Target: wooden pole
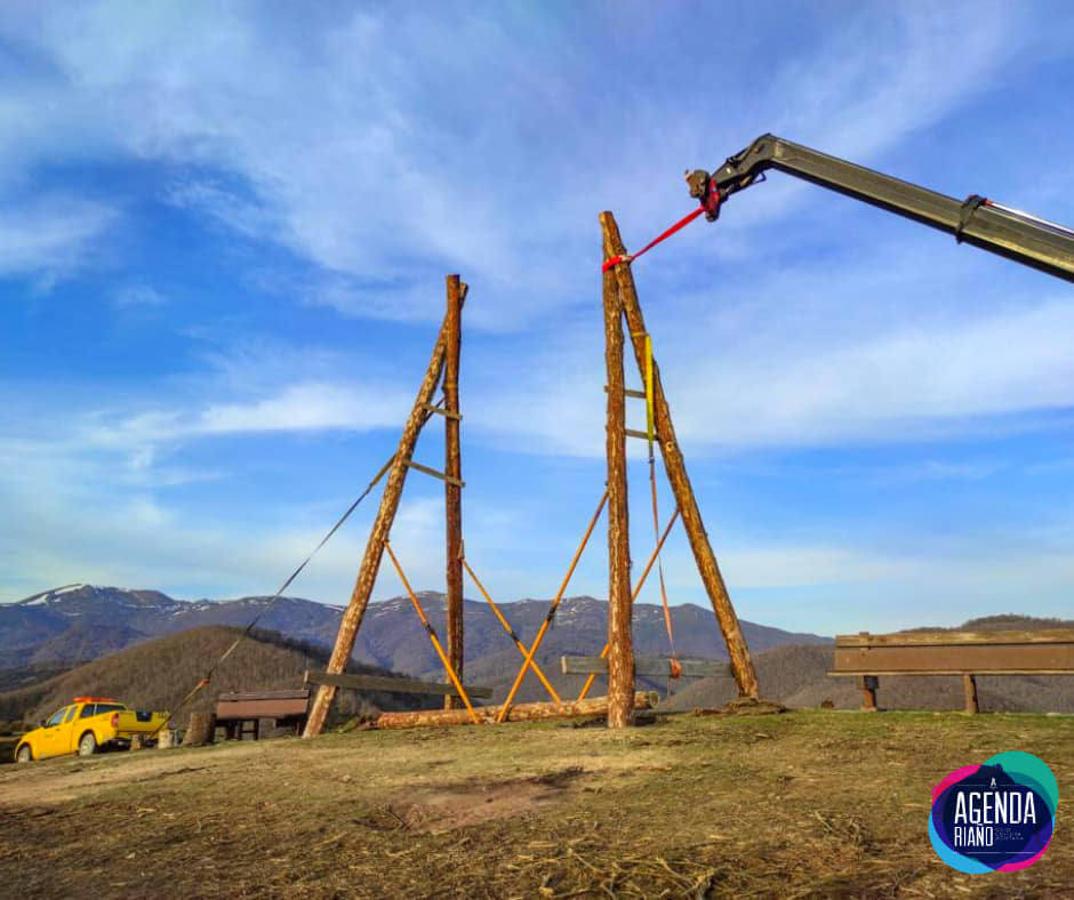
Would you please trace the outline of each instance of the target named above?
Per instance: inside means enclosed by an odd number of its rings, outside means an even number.
[[[603,273],[603,300],[607,386],[606,452],[607,460],[609,588],[608,597],[608,728],[629,727],[633,716],[634,686],[634,662],[632,640],[632,613],[630,571],[628,492],[626,462],[624,347],[622,324],[622,307],[615,271],[609,270]],[[615,254],[610,245],[608,228],[604,226],[604,259]]]
[[[443,387],[445,416],[445,473],[450,480],[445,480],[446,551],[446,635],[448,660],[460,680],[463,676],[464,646],[463,620],[462,513],[460,426],[459,373],[461,342],[461,316],[463,289],[459,275],[447,275],[447,311],[445,321],[445,354]],[[457,697],[449,695],[444,700],[444,709],[456,708]]]
[[[866,675],[859,678],[859,686],[863,694],[862,711],[869,712],[875,712],[878,710],[876,693],[878,689],[878,684],[879,680],[877,676]]]
[[[677,502],[697,565],[729,653],[731,668],[741,696],[757,697],[759,691],[757,679],[748,647],[715,556],[712,550],[686,468],[684,457],[677,443],[669,406],[663,389],[658,366],[654,360],[652,364],[652,386],[656,432],[669,482]],[[639,370],[644,372],[646,364],[645,339],[647,331],[629,264],[623,263],[614,268],[628,328]],[[626,251],[613,215],[607,211],[600,216],[604,230],[606,253],[622,256]]]
[[[657,558],[679,514],[678,510],[676,509],[655,547],[634,588],[631,598],[632,605],[636,601]],[[583,686],[578,696],[579,701],[585,699],[596,678],[596,674],[590,674]],[[610,650],[610,643],[606,642],[600,654],[600,659],[606,659]]]
[[[965,712],[969,714],[977,714],[979,711],[979,700],[975,675],[970,673],[963,674],[963,682],[965,697]]]
[[[445,354],[445,323],[441,329],[413,407],[404,426],[398,447],[393,458],[387,481],[348,605],[342,617],[334,648],[326,669],[331,674],[342,673],[350,659],[358,629],[367,607],[406,480],[408,465],[422,427],[429,417],[427,409],[441,376]],[[319,735],[323,729],[329,708],[336,692],[335,685],[321,685],[312,703],[303,736],[307,738]]]

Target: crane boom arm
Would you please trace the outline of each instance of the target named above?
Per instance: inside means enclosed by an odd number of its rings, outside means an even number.
[[[1069,281],[1074,281],[1074,231],[974,195],[962,201],[766,133],[711,174],[701,169],[687,175],[691,195],[699,199],[708,211],[708,219],[715,220],[723,200],[760,180],[767,169],[775,169],[948,233],[965,242]]]

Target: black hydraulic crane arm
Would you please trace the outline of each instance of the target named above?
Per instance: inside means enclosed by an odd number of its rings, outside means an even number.
[[[735,193],[763,179],[766,169],[776,169],[956,236],[956,240],[973,245],[1069,281],[1074,281],[1074,231],[1001,205],[975,194],[962,201],[768,134],[755,140],[748,148],[730,158],[712,174],[700,169],[686,175],[691,194],[704,204],[710,221],[716,219],[721,204]]]

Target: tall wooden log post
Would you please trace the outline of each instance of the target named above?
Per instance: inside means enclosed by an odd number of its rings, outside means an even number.
[[[607,409],[606,432],[608,512],[609,593],[608,600],[608,708],[607,723],[609,728],[621,728],[631,725],[633,717],[635,668],[632,641],[632,614],[626,457],[624,358],[624,343],[622,323],[622,305],[615,273],[610,270],[603,274],[603,302],[607,383]],[[601,216],[604,234],[604,254],[606,259],[614,253],[609,244],[609,232],[604,220],[606,213]]]
[[[703,582],[728,650],[731,667],[740,695],[757,698],[759,690],[757,679],[748,647],[715,556],[712,550],[687,472],[683,455],[677,443],[668,403],[664,393],[658,367],[654,360],[652,370],[655,428],[669,482],[682,516],[684,526]],[[645,371],[645,343],[646,325],[638,299],[631,269],[627,263],[613,267],[639,371]],[[606,211],[601,215],[606,255],[624,255],[626,251],[613,215]]]
[[[460,427],[459,374],[461,343],[461,317],[463,290],[458,275],[448,275],[447,280],[447,311],[445,321],[445,349],[443,390],[445,415],[445,474],[456,481],[445,480],[446,552],[446,634],[448,659],[459,679],[463,679],[464,647],[463,610],[463,574],[462,511]],[[458,708],[460,701],[454,695],[447,695],[444,704],[445,709]]]
[[[975,675],[967,673],[962,675],[963,681],[965,700],[965,712],[969,714],[977,714],[979,711],[979,702],[977,686]]]
[[[407,476],[408,468],[419,434],[430,414],[428,409],[444,368],[447,322],[445,317],[426,372],[403,430],[391,467],[387,481],[348,605],[342,617],[334,648],[326,669],[330,674],[339,674],[344,671],[352,653],[356,636],[373,589]],[[320,735],[337,688],[333,685],[321,685],[312,703],[303,736],[307,738]]]

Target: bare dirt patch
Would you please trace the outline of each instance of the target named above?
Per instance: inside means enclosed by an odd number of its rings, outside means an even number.
[[[492,782],[470,782],[420,791],[398,799],[390,805],[390,811],[406,828],[417,832],[437,834],[494,820],[537,813],[562,800],[569,789],[585,772],[580,766],[568,768],[529,778]]]

